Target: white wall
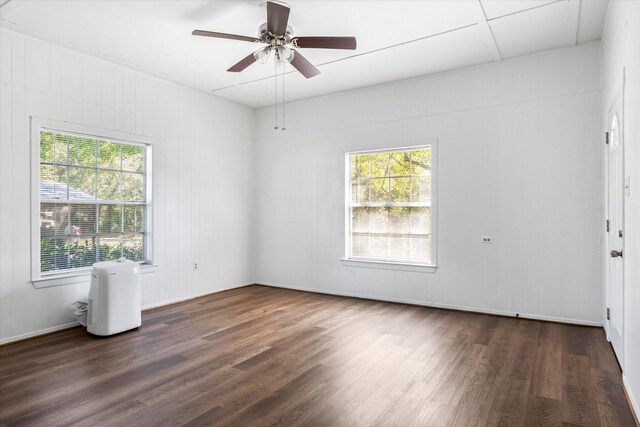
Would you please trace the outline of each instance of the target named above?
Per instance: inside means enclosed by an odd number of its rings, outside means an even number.
[[[252,182],[251,169],[254,110],[249,108],[130,70],[77,52],[0,28],[0,72],[1,76],[0,133],[0,343],[65,325],[74,320],[68,308],[70,304],[88,292],[88,284],[82,284],[36,289],[30,284],[30,227],[29,116],[63,120],[108,129],[114,129],[156,138],[153,154],[153,230],[154,262],[160,267],[144,276],[143,303],[149,306],[236,286],[250,281],[251,200]],[[192,271],[192,261],[199,262],[199,272]]]
[[[259,282],[320,291],[418,303],[602,325],[601,207],[601,142],[599,72],[599,42],[516,58],[512,60],[293,103],[287,106],[287,132],[273,130],[273,108],[258,111],[258,139],[256,143],[257,203],[255,215],[257,230],[255,277]],[[420,144],[432,137],[438,138],[438,269],[434,274],[343,266],[339,259],[344,256],[344,152]],[[493,245],[479,243],[484,234],[496,238]]]
[[[640,216],[640,25],[640,1],[610,1],[602,41],[603,50],[602,73],[604,90],[601,116],[603,123],[624,67],[625,68],[624,113],[625,175],[630,177],[630,194],[625,201],[625,291],[624,322],[624,382],[636,413],[640,415],[640,233],[640,225],[637,220]]]
[[[288,131],[272,131],[273,110],[262,109],[255,120],[254,110],[1,28],[0,193],[0,342],[64,325],[73,320],[66,307],[86,292],[87,284],[35,289],[29,282],[29,116],[33,115],[156,137],[154,152],[154,260],[159,270],[144,277],[144,305],[150,306],[255,281],[336,293],[597,324],[601,324],[601,196],[599,43],[541,53],[498,63],[298,102],[288,105]],[[344,153],[350,150],[420,144],[431,136],[439,138],[439,178],[438,271],[432,274],[341,266],[340,259],[344,254]],[[481,235],[493,235],[494,245],[480,244]],[[192,261],[199,261],[200,271],[191,271]],[[252,144],[255,128],[260,138]]]

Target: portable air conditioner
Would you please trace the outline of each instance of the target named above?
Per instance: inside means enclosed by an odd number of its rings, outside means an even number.
[[[92,334],[102,336],[111,335],[139,327],[141,323],[141,280],[137,263],[123,259],[108,261],[93,264],[87,314],[87,331]]]

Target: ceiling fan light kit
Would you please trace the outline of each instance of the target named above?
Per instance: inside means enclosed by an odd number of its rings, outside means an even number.
[[[253,53],[255,60],[260,63],[263,64],[267,62],[271,55],[271,49],[270,47],[266,47]]]
[[[323,36],[301,37],[294,37],[292,27],[288,25],[290,8],[286,3],[271,1],[267,1],[267,22],[261,25],[258,30],[258,37],[253,37],[201,30],[193,30],[192,35],[267,44],[263,48],[250,54],[228,69],[227,72],[241,72],[255,62],[265,64],[272,57],[274,58],[275,68],[274,78],[275,82],[275,99],[276,121],[274,129],[278,129],[277,116],[278,95],[277,88],[278,66],[282,65],[282,85],[283,89],[282,100],[283,123],[282,130],[286,129],[284,125],[284,64],[289,63],[308,80],[321,73],[318,69],[294,48],[339,49],[355,50],[357,45],[355,37],[327,37]]]

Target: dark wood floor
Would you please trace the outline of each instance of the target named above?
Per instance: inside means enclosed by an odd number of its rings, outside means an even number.
[[[61,426],[76,425],[160,426],[191,425],[275,425],[506,426],[580,425],[635,426],[622,388],[620,371],[602,329],[565,325],[323,295],[258,286],[248,286],[144,313],[141,329],[104,339],[89,337],[83,329],[75,328],[30,340],[0,347],[0,424]]]

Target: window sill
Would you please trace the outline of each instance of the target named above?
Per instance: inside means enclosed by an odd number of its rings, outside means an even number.
[[[433,265],[418,264],[395,262],[359,259],[347,258],[342,258],[341,261],[342,265],[347,267],[373,268],[406,271],[427,273],[435,273],[437,266]]]
[[[91,269],[84,270],[72,273],[54,274],[43,276],[37,279],[31,280],[32,285],[37,289],[82,283],[90,282],[91,274]],[[158,265],[150,264],[142,264],[140,267],[140,274],[145,274],[154,273],[157,271]]]

